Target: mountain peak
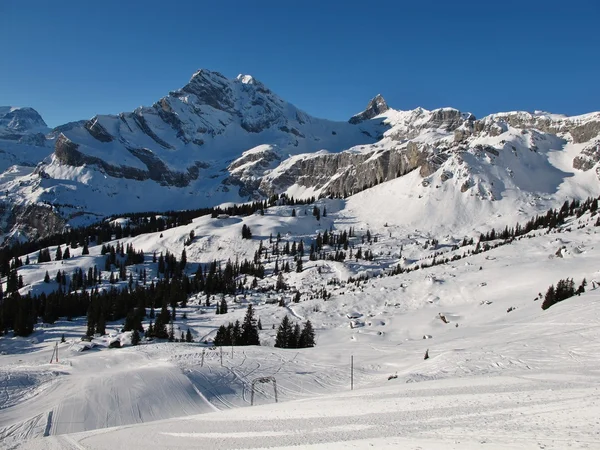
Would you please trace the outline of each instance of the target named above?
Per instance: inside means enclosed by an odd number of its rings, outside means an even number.
[[[251,75],[239,74],[236,78],[236,80],[240,81],[243,84],[248,84],[252,85],[257,83],[258,81],[252,76]]]
[[[40,132],[45,133],[49,131],[47,125],[44,121],[39,113],[34,109],[30,107],[22,107],[0,106],[0,134],[11,135],[14,139],[23,135]]]
[[[368,104],[365,110],[360,113],[353,116],[349,121],[352,124],[357,124],[370,119],[389,110],[389,108],[385,100],[381,95],[382,94],[377,94]]]

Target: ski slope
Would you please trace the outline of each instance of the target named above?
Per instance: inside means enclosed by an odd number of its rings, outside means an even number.
[[[85,331],[85,319],[38,327],[30,338],[1,337],[0,448],[283,448],[300,445],[311,448],[482,448],[566,448],[600,448],[598,375],[600,371],[600,293],[591,281],[600,281],[600,234],[587,213],[555,232],[538,231],[510,244],[457,261],[396,276],[376,277],[383,267],[395,265],[400,248],[406,261],[428,260],[432,254],[422,235],[380,234],[378,242],[371,245],[376,261],[308,261],[303,272],[286,274],[286,282],[303,292],[303,301],[279,307],[268,300],[289,294],[251,294],[245,299],[228,297],[229,313],[219,316],[199,298],[192,298],[186,308],[179,308],[175,335],[190,329],[196,343],[150,343],[129,347],[129,333],[120,333],[120,322],[107,325],[108,336],[94,339],[95,348],[84,352],[79,338]],[[315,218],[300,211],[294,219],[284,206],[267,210],[266,215],[224,219],[200,218],[183,227],[122,240],[146,251],[181,251],[183,240],[193,228],[199,240],[188,249],[188,262],[251,256],[258,241],[280,231],[286,240],[315,235]],[[248,301],[253,303],[263,325],[260,347],[211,348],[210,342],[220,324],[243,318]],[[318,340],[315,349],[274,349],[275,327],[286,314],[294,321],[312,320]],[[589,291],[542,311],[539,295],[560,279],[570,277],[578,284],[586,277]],[[28,289],[50,288],[41,281],[46,270],[66,268],[61,262],[37,264],[23,267]],[[343,202],[331,200],[319,229],[348,227]],[[276,377],[279,403],[275,405],[272,385],[259,385],[253,407],[249,407],[253,379],[270,376]],[[83,267],[101,261],[97,248],[91,247],[89,256],[77,256],[64,263]],[[367,282],[326,284],[365,272],[372,275]],[[238,234],[243,222],[252,226],[254,240],[241,240]],[[64,333],[67,342],[59,344],[59,362],[50,364],[51,351]],[[309,295],[324,286],[333,295],[326,301]],[[350,391],[350,356],[354,357],[354,391]],[[109,342],[118,338],[126,347],[109,350]],[[260,285],[274,284],[275,275],[268,275]],[[440,241],[440,248],[447,251],[452,240]]]

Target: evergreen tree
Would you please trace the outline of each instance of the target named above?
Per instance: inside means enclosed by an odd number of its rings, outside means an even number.
[[[58,261],[62,260],[62,252],[60,244],[57,248],[55,256],[55,261]]]
[[[297,322],[294,326],[292,335],[290,336],[290,340],[288,344],[288,348],[299,348],[300,339],[301,335],[301,330],[300,326]]]
[[[21,336],[25,337],[30,335],[33,331],[35,320],[35,314],[32,301],[29,296],[22,298],[18,292],[12,292],[10,299],[16,306],[16,314],[14,320],[13,331],[15,336]]]
[[[189,328],[188,327],[187,332],[185,337],[185,341],[189,343],[193,342],[193,340],[191,332]]]
[[[306,348],[315,346],[315,333],[312,324],[309,319],[305,324],[300,335],[299,344],[299,348]]]
[[[44,281],[45,283],[49,283],[50,281],[50,279],[48,271],[47,270],[45,274]]]
[[[84,243],[82,251],[82,255],[87,255],[89,254],[89,250],[88,245],[87,243]]]
[[[252,238],[252,234],[249,226],[248,226],[244,224],[242,227],[242,238],[245,239],[250,239]]]
[[[70,251],[68,245],[65,249],[65,250],[62,256],[63,259],[69,259],[70,257]]]
[[[241,327],[241,345],[260,345],[259,337],[258,333],[258,329],[254,315],[253,305],[249,304],[243,323]]]
[[[139,343],[141,338],[140,335],[139,331],[136,329],[134,329],[132,333],[131,339],[131,343],[133,346],[137,346]]]
[[[231,331],[230,336],[230,344],[228,345],[241,345],[241,326],[239,320],[236,320],[235,324],[233,326],[230,331]]]
[[[224,296],[223,296],[220,303],[220,314],[225,314],[228,312],[228,308],[227,303]]]
[[[286,314],[282,320],[278,329],[276,336],[275,347],[282,348],[287,348],[290,341],[290,337],[293,333],[293,329],[289,318]]]
[[[175,337],[174,336],[174,328],[172,320],[169,327],[169,329],[168,338],[169,342],[174,342]]]
[[[214,345],[217,346],[222,346],[227,345],[227,329],[225,325],[221,325],[218,330],[214,339]]]
[[[282,273],[279,273],[276,284],[276,290],[285,290],[286,288],[286,287]]]

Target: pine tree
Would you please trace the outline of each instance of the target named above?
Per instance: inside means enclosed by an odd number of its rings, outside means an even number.
[[[300,326],[297,322],[294,326],[293,331],[290,337],[289,343],[288,344],[288,348],[299,348],[300,339],[301,335],[301,330]]]
[[[49,283],[50,281],[50,279],[48,271],[47,270],[45,274],[44,281],[45,283]]]
[[[315,333],[312,324],[309,319],[304,326],[300,335],[299,344],[299,348],[306,348],[315,346]]]
[[[86,243],[88,242],[84,243],[82,251],[82,255],[88,255],[89,253],[88,244]]]
[[[193,340],[191,332],[189,328],[188,327],[187,332],[185,337],[185,341],[189,343],[193,342]]]
[[[226,344],[227,336],[227,329],[225,325],[221,325],[218,330],[214,339],[214,345],[217,346],[223,346],[228,344]]]
[[[55,256],[55,261],[60,261],[62,258],[62,252],[60,244],[57,248]]]
[[[241,327],[241,345],[260,345],[258,330],[256,322],[254,315],[253,305],[249,304],[243,323]]]
[[[292,335],[293,331],[292,327],[291,322],[287,314],[282,320],[278,329],[275,343],[275,347],[282,348],[287,348],[290,341],[290,336]]]
[[[276,290],[285,290],[286,288],[286,287],[282,273],[279,273],[276,284]]]
[[[241,345],[241,326],[239,320],[236,320],[236,321],[231,329],[230,338],[230,345]]]
[[[252,238],[252,234],[249,226],[248,226],[244,224],[242,227],[242,238],[245,239],[250,239]]]
[[[65,249],[65,250],[62,256],[63,259],[69,259],[70,257],[70,251],[68,245]]]
[[[228,308],[227,303],[224,296],[223,296],[220,303],[220,314],[225,314],[228,312]]]
[[[131,343],[133,346],[137,346],[139,343],[141,338],[140,335],[139,331],[136,329],[134,329],[132,333],[131,339]]]

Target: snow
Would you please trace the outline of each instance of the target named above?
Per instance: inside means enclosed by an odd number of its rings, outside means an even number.
[[[283,243],[303,241],[307,251],[318,232],[354,229],[351,246],[372,252],[373,261],[360,259],[304,261],[304,271],[296,273],[292,256],[279,256],[279,268],[288,261],[293,272],[283,274],[289,291],[260,292],[276,284],[275,259],[265,262],[267,275],[246,295],[225,295],[229,312],[218,316],[199,293],[177,311],[176,334],[190,330],[195,343],[144,341],[134,348],[120,321],[107,324],[107,334],[84,342],[85,317],[38,326],[29,338],[0,336],[0,449],[111,448],[402,448],[457,449],[494,448],[527,449],[600,448],[600,398],[597,380],[600,369],[600,271],[600,229],[593,225],[597,218],[588,213],[549,233],[542,229],[485,253],[395,276],[386,274],[399,264],[413,268],[441,257],[462,256],[475,245],[455,248],[466,237],[522,223],[571,199],[600,195],[597,170],[574,170],[572,161],[588,143],[574,144],[568,133],[548,134],[534,128],[541,122],[557,129],[600,119],[599,113],[568,117],[538,111],[499,113],[480,120],[494,131],[469,134],[458,144],[448,125],[436,122],[441,113],[471,120],[471,115],[453,109],[389,111],[356,126],[311,117],[275,95],[248,74],[229,81],[217,72],[199,70],[186,87],[132,113],[94,117],[94,122],[119,139],[99,143],[81,124],[63,131],[81,152],[118,167],[147,168],[128,148],[144,149],[177,172],[199,163],[199,177],[183,188],[159,182],[110,177],[96,166],[67,167],[51,154],[54,137],[48,137],[42,146],[0,139],[0,193],[11,206],[41,202],[74,206],[57,206],[62,214],[75,216],[70,225],[84,224],[110,214],[179,209],[245,202],[236,186],[238,181],[273,184],[302,162],[340,152],[363,156],[373,165],[389,151],[408,148],[410,141],[430,150],[425,157],[440,157],[431,171],[416,170],[345,199],[319,199],[316,206],[327,209],[327,216],[312,217],[313,205],[277,206],[247,217],[199,217],[187,225],[119,240],[145,252],[146,262],[126,269],[137,283],[143,268],[150,282],[159,275],[151,254],[187,252],[189,274],[200,264],[252,259],[259,246],[280,234]],[[38,251],[28,255],[30,262],[17,270],[25,282],[21,295],[57,290],[57,282],[43,283],[44,275],[105,266],[100,246],[90,245],[89,256],[71,248],[71,258],[60,262],[37,263]],[[250,303],[263,324],[260,347],[213,348],[211,344],[219,326],[242,318]],[[276,327],[287,314],[294,323],[310,320],[316,331],[317,347],[308,349],[275,349]],[[588,291],[542,311],[540,296],[549,286],[566,277],[589,281]],[[295,198],[317,197],[340,172],[320,185],[304,185],[299,179],[284,191]],[[251,407],[251,382],[263,377],[276,377],[278,404],[271,384],[259,384]],[[160,116],[166,112],[181,120],[181,131],[167,124]],[[269,118],[274,122],[257,132],[245,130]],[[512,118],[532,125],[525,130],[509,125]],[[242,225],[250,226],[253,239],[241,239]],[[354,357],[354,390],[350,390],[350,357]],[[223,85],[215,99],[204,90]],[[112,217],[113,224],[128,225],[128,218]],[[377,241],[361,243],[368,230]],[[107,271],[100,289],[110,289]],[[50,361],[57,343],[60,360]],[[349,277],[370,277],[350,284]],[[297,291],[302,295],[299,303],[291,302]],[[109,348],[117,339],[124,348]],[[13,110],[0,107],[0,116]]]
[[[79,338],[85,330],[85,318],[39,327],[30,338],[1,337],[0,448],[44,449],[49,448],[244,448],[301,446],[311,448],[481,448],[563,448],[568,441],[574,449],[600,447],[600,398],[596,379],[600,369],[600,291],[592,290],[543,311],[534,299],[561,278],[574,277],[574,282],[600,280],[600,234],[587,213],[557,233],[533,232],[532,236],[456,262],[391,277],[375,277],[359,285],[326,283],[396,264],[400,250],[406,261],[430,260],[434,251],[448,251],[455,238],[440,236],[439,249],[424,248],[427,233],[403,233],[393,226],[370,229],[379,242],[366,246],[377,255],[374,261],[306,262],[304,272],[284,274],[287,283],[303,292],[303,301],[279,307],[266,295],[251,294],[245,299],[228,297],[229,313],[214,316],[214,307],[205,307],[200,296],[178,311],[177,334],[190,328],[196,343],[147,343],[131,348],[128,333],[119,333],[119,323],[108,324],[109,336],[94,339],[94,348],[82,352]],[[120,240],[148,253],[169,250],[178,256],[190,231],[197,237],[186,249],[189,263],[252,257],[259,240],[280,232],[284,240],[310,239],[322,229],[343,230],[361,219],[350,215],[359,202],[321,199],[329,214],[319,222],[297,205],[297,217],[291,217],[291,206],[268,208],[264,216],[236,217],[221,220],[203,216],[182,227]],[[247,302],[252,302],[263,324],[261,347],[213,348],[205,343],[221,324],[243,318]],[[90,255],[82,257],[76,248],[67,262],[35,264],[36,253],[29,255],[33,263],[20,269],[28,289],[53,288],[41,281],[44,273],[102,264],[98,246],[90,246]],[[317,346],[311,349],[289,350],[273,348],[276,324],[287,314],[294,322],[310,319],[316,329]],[[272,385],[260,385],[253,407],[249,407],[252,380],[268,376],[276,377],[279,403],[275,404]],[[365,205],[387,197],[397,180],[373,188]],[[64,333],[67,341],[59,344],[59,363],[49,363],[54,345]],[[327,301],[307,295],[323,286],[333,294]],[[241,240],[241,224],[250,225],[254,239]],[[354,357],[354,391],[350,391],[350,356]],[[109,341],[120,338],[125,348],[108,349]],[[144,264],[152,278],[156,266],[148,262]],[[275,276],[269,275],[260,284],[274,284]],[[565,246],[562,258],[555,256],[556,249]],[[350,320],[360,320],[362,326],[350,327]],[[429,217],[418,225],[426,229]],[[289,292],[276,295],[289,299]]]

